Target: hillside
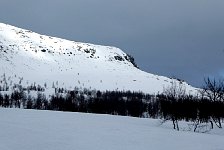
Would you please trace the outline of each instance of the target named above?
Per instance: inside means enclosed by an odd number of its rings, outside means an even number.
[[[74,89],[74,87],[101,90],[111,90],[140,91],[151,94],[160,93],[174,82],[179,84],[180,83],[186,88],[188,92],[195,92],[196,89],[189,85],[185,82],[172,79],[165,77],[152,74],[145,72],[137,68],[133,58],[118,48],[114,47],[95,45],[93,44],[76,42],[48,36],[38,34],[31,31],[0,23],[0,83],[0,87],[6,85],[11,87],[17,83],[26,87],[32,85],[39,85],[46,88],[48,91],[52,91],[52,87],[62,87],[68,89]]]

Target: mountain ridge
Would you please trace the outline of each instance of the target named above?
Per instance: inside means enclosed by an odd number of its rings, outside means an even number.
[[[134,58],[124,52],[120,49],[115,47],[97,45],[72,41],[40,34],[27,30],[2,23],[0,23],[0,76],[8,79],[8,85],[20,84],[24,86],[28,86],[31,84],[37,84],[43,86],[47,84],[49,89],[53,87],[64,87],[68,89],[74,89],[75,87],[82,88],[101,90],[142,91],[141,92],[153,94],[162,93],[163,89],[172,85],[173,83],[184,86],[188,92],[195,92],[197,89],[189,85],[185,82],[162,76],[160,76],[145,72],[139,69],[135,63]],[[0,85],[6,84],[3,81]]]

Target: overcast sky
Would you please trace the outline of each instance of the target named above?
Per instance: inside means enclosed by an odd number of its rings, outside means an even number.
[[[137,63],[142,70],[153,73],[170,77],[174,76],[185,80],[191,84],[197,86],[201,86],[204,77],[212,76],[219,77],[224,77],[224,0],[109,0],[17,0],[0,0],[0,22],[9,24],[34,31],[39,33],[68,39],[83,42],[87,42],[104,45],[116,46],[135,57]]]

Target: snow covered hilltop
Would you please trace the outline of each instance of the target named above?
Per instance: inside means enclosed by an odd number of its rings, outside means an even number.
[[[184,82],[148,73],[138,69],[132,57],[128,55],[118,48],[107,46],[96,45],[71,41],[39,34],[9,25],[0,23],[0,74],[1,84],[7,84],[7,86],[12,86],[16,84],[20,84],[23,86],[29,86],[32,84],[48,87],[61,87],[69,89],[74,89],[74,87],[101,90],[110,90],[141,91],[145,93],[155,94],[163,91],[164,87],[170,86],[173,82],[180,83],[186,87],[187,92],[195,92],[196,89]]]

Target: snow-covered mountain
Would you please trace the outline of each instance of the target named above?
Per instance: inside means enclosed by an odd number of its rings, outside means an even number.
[[[0,84],[6,84],[3,82],[7,81],[9,86],[13,86],[15,84],[21,84],[24,86],[28,86],[35,83],[36,85],[47,86],[48,88],[57,87],[61,87],[69,89],[73,89],[75,87],[102,90],[123,90],[140,91],[153,94],[155,93],[162,92],[164,88],[170,86],[173,82],[180,83],[185,86],[188,92],[194,92],[197,90],[186,83],[165,77],[152,74],[142,71],[137,68],[132,58],[121,50],[115,47],[95,45],[87,43],[82,43],[38,34],[31,31],[0,23]]]

